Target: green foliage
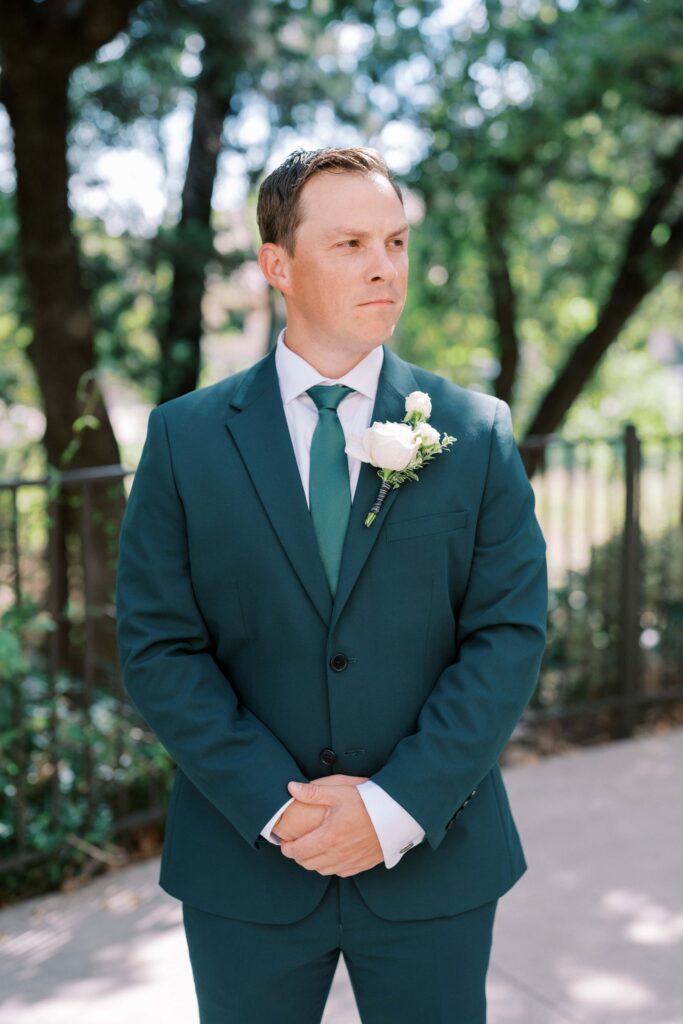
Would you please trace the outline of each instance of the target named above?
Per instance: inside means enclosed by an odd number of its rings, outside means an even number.
[[[643,6],[588,3],[564,12],[547,3],[521,17],[515,5],[490,6],[473,33],[463,18],[440,34],[427,30],[423,52],[411,62],[420,86],[405,90],[398,113],[428,132],[428,154],[405,175],[424,205],[424,217],[411,242],[411,298],[398,332],[404,355],[478,389],[493,390],[502,365],[503,343],[501,320],[494,306],[492,276],[508,270],[512,296],[503,295],[518,340],[520,361],[514,399],[515,424],[524,424],[560,370],[572,349],[594,327],[616,281],[633,225],[660,181],[659,159],[680,145],[683,103],[682,25],[677,4],[667,1]],[[620,351],[609,351],[570,414],[566,427],[575,434],[583,424],[584,400],[598,406],[619,374],[619,423],[630,419],[642,429],[680,430],[680,390],[644,345],[655,326],[675,334],[683,316],[683,296],[679,273],[673,270],[622,330]],[[652,240],[656,247],[666,240],[682,205],[675,197],[663,207]],[[645,410],[636,396],[644,375],[667,398]],[[643,354],[636,370],[623,356],[635,351]],[[637,246],[650,263],[649,240],[643,236]],[[612,418],[604,413],[600,417],[603,434]]]
[[[124,790],[130,812],[148,808],[150,783],[156,783],[158,796],[165,803],[173,776],[173,763],[126,700],[95,688],[88,700],[83,681],[61,674],[53,680],[37,666],[41,659],[33,653],[41,635],[54,629],[54,622],[29,599],[5,611],[0,618],[0,674],[5,682],[0,692],[0,866],[16,852],[20,779],[25,787],[23,834],[28,851],[45,855],[53,880],[83,864],[88,855],[69,841],[72,835],[100,847],[106,847],[115,835],[117,798]],[[25,871],[3,873],[4,894],[26,887]]]
[[[136,8],[125,30],[70,76],[70,154],[84,285],[92,297],[98,367],[132,385],[150,402],[157,395],[161,338],[170,316],[171,256],[205,260],[207,233],[179,221],[184,161],[177,152],[178,125],[190,123],[201,76],[216,95],[229,88],[230,107],[224,128],[224,152],[233,174],[250,187],[244,203],[253,244],[243,240],[240,211],[213,211],[221,243],[212,250],[204,308],[226,309],[222,323],[212,316],[206,330],[230,340],[245,306],[239,275],[259,244],[253,212],[256,189],[274,152],[285,153],[304,137],[312,147],[344,140],[377,146],[424,213],[412,230],[410,297],[394,337],[402,355],[476,389],[494,390],[504,351],[500,313],[495,307],[492,277],[506,267],[515,307],[510,311],[519,350],[513,406],[516,429],[520,432],[574,348],[597,321],[618,275],[631,231],[660,179],[659,160],[678,146],[683,130],[683,29],[677,0],[639,4],[603,2],[444,6],[422,0],[408,6],[363,1],[351,7],[328,0],[308,5],[291,0],[240,7],[217,0],[149,0]],[[673,268],[630,318],[590,379],[563,426],[570,434],[608,432],[630,419],[642,430],[680,430],[680,388],[667,364],[651,352],[646,341],[655,329],[675,334],[683,316],[680,272]],[[31,338],[21,288],[14,204],[10,191],[0,194],[0,268],[6,285],[0,305],[0,399],[42,405],[24,353]],[[107,196],[96,160],[128,149],[144,154],[158,168],[166,207],[157,215]],[[681,206],[679,196],[663,206],[651,236],[639,239],[645,273],[653,273]]]

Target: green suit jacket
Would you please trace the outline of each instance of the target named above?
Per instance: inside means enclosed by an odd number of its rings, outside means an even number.
[[[255,922],[288,923],[312,912],[333,878],[304,868],[259,834],[289,795],[286,782],[340,773],[369,776],[395,799],[425,828],[426,838],[389,870],[383,863],[351,877],[371,910],[387,919],[420,919],[455,914],[502,896],[528,869],[497,761],[535,688],[545,644],[547,605],[546,545],[534,512],[534,494],[513,438],[509,405],[494,397],[471,391],[401,359],[386,346],[371,421],[403,420],[406,396],[415,389],[430,393],[433,427],[458,439],[410,480],[390,491],[372,527],[363,524],[381,483],[375,466],[361,464],[334,600],[328,587],[286,422],[276,373],[274,348],[250,368],[154,408],[121,528],[117,585],[117,634],[125,691],[177,765],[168,812],[159,883],[170,895],[208,911]]]

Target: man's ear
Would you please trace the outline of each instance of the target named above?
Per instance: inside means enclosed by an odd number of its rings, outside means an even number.
[[[270,285],[278,291],[284,297],[287,293],[289,285],[289,268],[287,256],[282,247],[273,243],[264,243],[260,248],[257,257],[261,271]]]

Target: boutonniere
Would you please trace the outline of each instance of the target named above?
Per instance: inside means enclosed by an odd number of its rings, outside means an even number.
[[[345,452],[378,468],[378,475],[382,481],[377,497],[365,519],[365,527],[371,526],[375,519],[389,490],[398,487],[407,479],[418,480],[416,471],[458,439],[447,434],[442,435],[427,422],[432,410],[430,396],[425,392],[413,391],[405,399],[406,413],[402,422],[375,422],[360,435],[351,435],[345,448]]]

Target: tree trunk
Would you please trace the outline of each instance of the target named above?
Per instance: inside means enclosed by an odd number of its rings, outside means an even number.
[[[214,253],[214,233],[211,224],[211,202],[220,152],[223,123],[230,107],[232,80],[228,85],[227,93],[209,67],[202,74],[197,84],[195,113],[186,176],[183,189],[181,217],[174,235],[173,279],[166,330],[160,335],[161,369],[160,403],[197,388],[200,365],[200,346],[203,329],[201,304],[205,289],[206,266]]]
[[[643,300],[660,282],[664,274],[679,262],[683,253],[683,214],[666,214],[683,177],[683,142],[670,153],[659,158],[655,173],[656,184],[638,216],[633,223],[611,291],[600,312],[597,324],[572,350],[550,388],[541,400],[527,430],[527,436],[551,433],[556,430],[574,401],[583,389],[603,356]],[[533,448],[524,452],[525,466],[530,477],[539,467],[542,456],[541,448]],[[658,246],[652,240],[653,229],[660,223],[668,224],[669,236],[665,244]]]
[[[18,222],[22,264],[33,325],[33,339],[27,349],[44,403],[46,428],[43,440],[51,470],[119,464],[118,447],[94,372],[93,322],[81,280],[77,245],[68,200],[68,176],[66,142],[68,126],[68,70],[32,60],[23,53],[22,59],[5,62],[3,92],[13,131],[17,187]],[[90,563],[88,571],[94,619],[90,627],[100,663],[114,662],[116,651],[112,599],[116,582],[108,523],[119,523],[125,503],[121,484],[113,488],[92,487]],[[80,524],[72,490],[66,503],[61,564],[67,567],[80,547]],[[82,665],[75,644],[69,652],[67,669],[81,673]],[[76,421],[85,414],[96,418],[80,429]],[[95,675],[100,681],[107,673],[103,669]],[[55,581],[58,590],[64,589],[64,581]]]
[[[513,406],[515,385],[519,358],[519,344],[516,331],[516,298],[510,276],[506,240],[509,230],[509,220],[506,202],[491,196],[485,205],[484,218],[486,234],[487,270],[492,302],[494,319],[498,328],[498,349],[500,356],[500,369],[495,382],[495,395]]]

